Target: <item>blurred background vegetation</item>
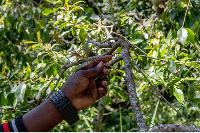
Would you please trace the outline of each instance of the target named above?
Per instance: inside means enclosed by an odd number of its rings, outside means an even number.
[[[170,103],[183,114],[198,126],[200,126],[200,89],[199,72],[200,68],[199,64],[200,50],[200,0],[170,0],[163,2],[164,0],[151,1],[147,0],[90,0],[86,1],[70,0],[2,0],[0,6],[0,108],[0,124],[11,120],[18,116],[26,113],[42,102],[48,95],[53,88],[62,70],[62,66],[86,57],[84,52],[85,40],[90,37],[99,42],[111,37],[125,36],[132,44],[137,46],[144,51],[147,55],[137,49],[138,59],[135,55],[133,50],[131,54],[151,81]],[[105,99],[105,107],[101,131],[111,132],[116,131],[138,131],[137,126],[129,99],[128,91],[123,77],[124,73],[123,65],[123,61],[119,61],[111,71],[109,76],[111,80],[108,93]],[[133,64],[133,69],[138,97],[144,117],[149,130],[154,124],[177,124],[190,125],[164,102],[152,89],[148,83],[138,71]],[[52,131],[85,131],[89,132],[94,131],[95,124],[95,120],[98,114],[98,101],[89,108],[79,112],[81,120],[71,127],[64,121],[54,128]],[[99,55],[107,50],[105,49],[97,48],[94,44],[88,44],[89,56]],[[78,67],[74,66],[66,71],[62,77],[56,89],[59,90],[69,75],[73,73]],[[113,58],[117,57],[122,53],[120,48],[113,54]],[[77,56],[78,53],[81,57]]]

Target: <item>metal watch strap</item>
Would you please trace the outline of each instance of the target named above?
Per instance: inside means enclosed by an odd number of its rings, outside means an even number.
[[[71,101],[65,96],[61,90],[59,90],[59,91],[55,93],[50,97],[56,106],[59,111],[61,112],[64,117],[64,119],[69,123],[67,124],[71,125],[78,121],[79,119],[78,113],[77,111],[71,103]]]

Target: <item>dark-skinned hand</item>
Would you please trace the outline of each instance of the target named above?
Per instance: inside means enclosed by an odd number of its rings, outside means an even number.
[[[92,62],[74,74],[68,77],[67,81],[66,81],[61,90],[65,95],[72,103],[74,107],[75,107],[77,111],[84,109],[88,107],[95,102],[95,101],[104,96],[107,94],[107,90],[106,86],[109,84],[109,80],[108,79],[103,77],[99,78],[96,78],[100,75],[108,75],[109,73],[109,68],[103,64],[109,62],[112,58],[112,56],[110,55],[106,55]]]

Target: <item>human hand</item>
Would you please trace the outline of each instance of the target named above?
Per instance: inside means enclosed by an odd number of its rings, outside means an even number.
[[[109,79],[105,78],[98,78],[96,81],[95,79],[101,74],[109,75],[109,68],[103,65],[108,62],[112,59],[112,56],[110,55],[106,55],[92,62],[74,74],[68,77],[67,81],[66,81],[61,90],[65,95],[71,102],[76,109],[78,111],[84,109],[88,107],[95,102],[95,101],[104,96],[107,94],[107,89],[106,87],[109,83]]]

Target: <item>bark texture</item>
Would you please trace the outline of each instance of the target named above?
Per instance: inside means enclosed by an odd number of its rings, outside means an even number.
[[[95,126],[94,129],[95,132],[101,132],[102,123],[103,119],[104,107],[106,105],[104,105],[106,98],[106,96],[105,96],[101,98],[100,101],[99,105],[98,106],[98,114],[94,123]]]
[[[126,76],[125,78],[129,93],[130,101],[133,108],[133,110],[137,124],[138,128],[140,132],[147,132],[147,128],[144,120],[142,112],[140,108],[139,102],[137,97],[135,85],[133,75],[132,69],[131,65],[130,56],[129,50],[130,46],[128,42],[124,40],[124,41],[121,42],[122,49],[122,53],[124,64],[125,72]]]
[[[167,124],[163,124],[165,125],[156,125],[152,128],[151,132],[200,132],[200,128],[196,127],[194,127],[182,125]]]

